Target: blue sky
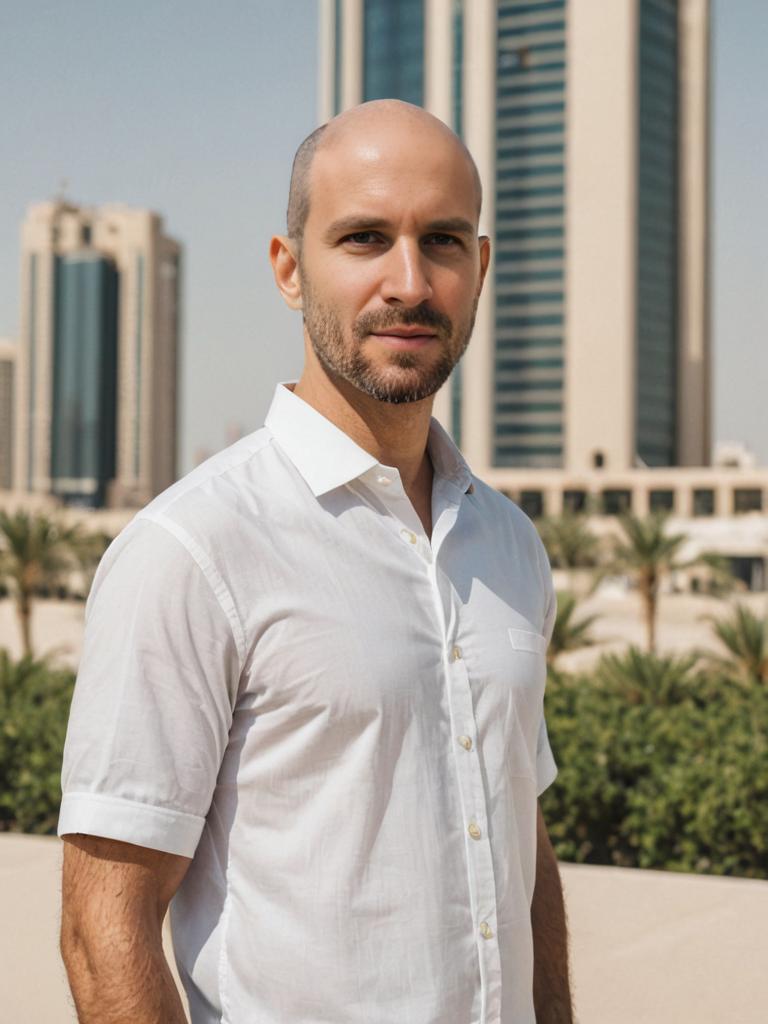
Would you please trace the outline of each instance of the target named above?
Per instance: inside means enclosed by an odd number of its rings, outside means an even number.
[[[184,350],[182,356],[182,467],[187,469],[196,449],[222,447],[229,423],[252,430],[261,424],[276,381],[295,375],[301,366],[301,321],[282,306],[273,285],[266,254],[270,236],[282,230],[292,151],[316,123],[316,0],[135,0],[130,4],[92,0],[28,0],[0,5],[0,128],[4,142],[0,177],[0,336],[18,334],[18,229],[28,203],[52,197],[66,178],[71,199],[90,204],[118,201],[161,211],[168,231],[185,244]],[[768,247],[768,5],[762,0],[714,0],[713,165],[713,316],[715,359],[715,438],[746,440],[768,464]]]

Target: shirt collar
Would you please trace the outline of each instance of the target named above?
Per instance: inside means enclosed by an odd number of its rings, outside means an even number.
[[[316,497],[356,479],[380,464],[375,457],[356,444],[348,435],[290,390],[296,383],[292,381],[278,383],[265,423],[285,454],[305,480]],[[466,492],[472,490],[471,473],[465,461],[448,434],[433,417],[430,423],[428,446],[435,474],[445,478]]]

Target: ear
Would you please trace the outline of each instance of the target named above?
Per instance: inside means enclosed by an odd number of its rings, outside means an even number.
[[[302,308],[301,286],[298,265],[298,252],[296,244],[292,239],[282,236],[276,236],[271,239],[269,253],[275,279],[278,288],[286,304],[292,309],[298,310]]]
[[[490,238],[484,235],[479,237],[480,273],[476,297],[480,296],[490,260],[491,250]]]

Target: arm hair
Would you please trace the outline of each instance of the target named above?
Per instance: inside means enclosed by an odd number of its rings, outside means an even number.
[[[65,837],[62,895],[61,951],[81,1024],[186,1024],[187,1018],[162,948],[162,924],[169,902],[187,871],[189,859],[118,841],[74,833]]]

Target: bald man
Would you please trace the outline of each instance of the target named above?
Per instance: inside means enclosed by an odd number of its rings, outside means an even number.
[[[555,1024],[571,1022],[563,906],[557,868],[537,800],[557,774],[542,715],[546,649],[556,605],[546,556],[533,527],[516,506],[475,478],[451,439],[431,417],[433,398],[468,345],[490,255],[489,239],[477,235],[482,192],[475,165],[460,139],[423,110],[392,100],[355,107],[312,134],[297,151],[290,188],[287,235],[273,238],[270,253],[278,290],[304,320],[305,363],[299,381],[278,385],[264,427],[200,466],[141,511],[106,552],[89,597],[85,643],[67,735],[59,832],[65,839],[62,948],[81,1024],[182,1024],[184,1012],[161,948],[161,924],[170,902],[176,960],[194,1024]]]

